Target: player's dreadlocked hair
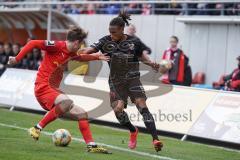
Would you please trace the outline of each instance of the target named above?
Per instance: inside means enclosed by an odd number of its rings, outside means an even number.
[[[76,26],[69,26],[69,29],[67,33],[67,38],[66,38],[67,40],[72,42],[78,40],[81,42],[82,41],[87,37],[87,33],[81,28]]]
[[[118,16],[118,17],[113,18],[110,22],[111,27],[112,26],[116,26],[115,25],[122,27],[125,27],[125,23],[128,27],[129,23],[128,20],[131,20],[130,16],[131,15],[127,13],[126,10],[121,10]]]

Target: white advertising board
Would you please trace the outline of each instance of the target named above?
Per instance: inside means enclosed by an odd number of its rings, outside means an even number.
[[[232,93],[222,92],[224,93],[219,93],[213,100],[211,103],[205,110],[197,121],[189,131],[189,135],[191,135],[201,137],[218,140],[231,142],[240,144],[240,94],[238,93]]]
[[[160,85],[160,90],[158,95],[151,96],[151,91],[155,90],[159,85],[149,84],[143,86],[148,96],[147,104],[156,122],[156,126],[158,130],[166,131],[176,133],[185,134],[237,143],[240,143],[239,133],[240,135],[240,95],[236,93],[231,93],[209,90],[199,89],[188,87],[174,86],[170,89],[164,85]],[[65,92],[66,86],[71,88],[66,90],[66,92],[71,99],[73,99],[74,103],[88,111],[91,118],[108,122],[119,123],[110,107],[108,81],[106,78],[87,79],[86,77],[68,74],[64,82],[63,88]],[[7,69],[0,79],[0,104],[41,111],[43,110],[36,100],[34,94],[34,83],[36,75],[36,71],[23,70],[19,69]],[[137,126],[144,127],[144,124],[141,116],[134,105],[129,103],[126,110],[131,121]],[[164,94],[160,93],[163,90],[170,90]]]

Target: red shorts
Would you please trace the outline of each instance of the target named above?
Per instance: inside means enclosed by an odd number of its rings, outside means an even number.
[[[51,87],[47,84],[35,84],[35,96],[37,100],[42,107],[44,109],[49,111],[50,110],[54,107],[54,103],[57,97],[61,94],[63,94],[63,92],[57,89],[55,89]]]

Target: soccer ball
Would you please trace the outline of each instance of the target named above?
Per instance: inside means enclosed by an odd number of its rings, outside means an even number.
[[[161,60],[159,64],[160,66],[160,73],[165,73],[171,69],[172,67],[172,62],[169,60]]]
[[[160,67],[163,67],[169,70],[170,69],[172,68],[172,62],[169,60],[161,60],[160,63]]]
[[[57,130],[53,133],[52,138],[53,143],[57,146],[66,146],[70,143],[72,138],[71,139],[71,135],[69,131],[65,129],[59,129]]]

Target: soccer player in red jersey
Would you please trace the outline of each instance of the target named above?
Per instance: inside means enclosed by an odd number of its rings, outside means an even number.
[[[108,61],[109,57],[99,53],[90,55],[76,54],[80,47],[81,42],[86,38],[87,34],[80,28],[76,27],[73,27],[68,31],[66,41],[54,41],[36,40],[32,40],[27,43],[16,57],[9,57],[9,64],[12,65],[16,64],[23,59],[26,54],[30,52],[34,48],[38,48],[45,51],[45,54],[41,64],[38,70],[37,77],[35,83],[35,96],[42,108],[48,111],[45,115],[40,121],[37,125],[29,129],[29,132],[33,139],[38,140],[40,135],[41,130],[47,125],[59,117],[66,115],[64,114],[70,115],[72,119],[78,120],[79,129],[86,143],[89,152],[110,153],[104,148],[100,147],[96,145],[92,137],[92,136],[87,118],[87,113],[80,107],[75,105],[71,99],[65,94],[58,89],[63,76],[64,67],[68,61],[72,59],[80,61],[103,60]]]

